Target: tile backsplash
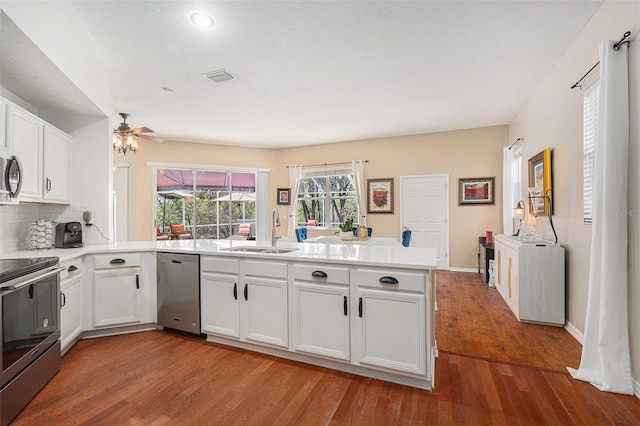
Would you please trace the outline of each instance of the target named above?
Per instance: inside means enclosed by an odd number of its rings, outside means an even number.
[[[29,229],[29,223],[41,219],[54,222],[62,222],[77,221],[83,224],[83,240],[85,244],[104,244],[110,241],[104,237],[108,236],[108,215],[93,211],[93,227],[85,227],[82,218],[82,212],[91,208],[86,206],[43,204],[23,204],[16,205],[6,205],[0,206],[0,253],[4,253],[19,250],[28,249],[27,240]],[[99,231],[103,232],[104,238]]]

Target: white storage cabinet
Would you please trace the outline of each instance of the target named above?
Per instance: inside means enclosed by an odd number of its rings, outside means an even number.
[[[61,267],[66,268],[60,273],[61,283],[61,317],[60,321],[61,327],[61,348],[63,354],[74,345],[83,330],[82,322],[83,306],[83,289],[82,258],[78,257],[61,263]]]

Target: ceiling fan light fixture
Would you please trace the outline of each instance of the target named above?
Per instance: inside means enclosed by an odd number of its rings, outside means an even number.
[[[119,113],[123,120],[123,122],[113,131],[113,135],[112,142],[114,151],[116,150],[126,155],[127,151],[131,151],[135,153],[137,151],[138,147],[137,139],[134,135],[132,130],[126,122],[126,120],[130,115],[126,113]]]
[[[212,17],[206,14],[202,13],[194,13],[190,15],[190,20],[192,24],[201,29],[209,29],[213,27],[215,23]]]

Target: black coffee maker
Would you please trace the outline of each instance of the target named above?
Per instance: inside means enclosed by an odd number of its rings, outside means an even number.
[[[83,247],[84,245],[82,241],[82,225],[78,222],[69,222],[65,223],[59,223],[56,225],[55,240],[55,248],[74,248]]]

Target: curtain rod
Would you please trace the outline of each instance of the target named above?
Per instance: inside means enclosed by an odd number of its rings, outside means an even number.
[[[630,31],[626,31],[620,40],[613,45],[613,49],[617,52],[620,48],[624,44],[630,45],[630,40],[625,40],[631,35]],[[580,84],[600,63],[599,61],[588,71],[574,84],[569,89],[573,89],[577,87],[581,87]]]
[[[312,164],[302,165],[302,167],[308,167],[325,166],[340,165],[347,164],[351,164],[351,162],[333,162],[335,163],[330,163]],[[369,161],[367,160],[363,160],[365,163]],[[292,166],[288,165],[286,167],[288,168]]]
[[[517,142],[522,141],[523,143],[524,139],[522,138],[518,138],[517,140],[510,145],[508,149],[511,150],[511,149]]]

